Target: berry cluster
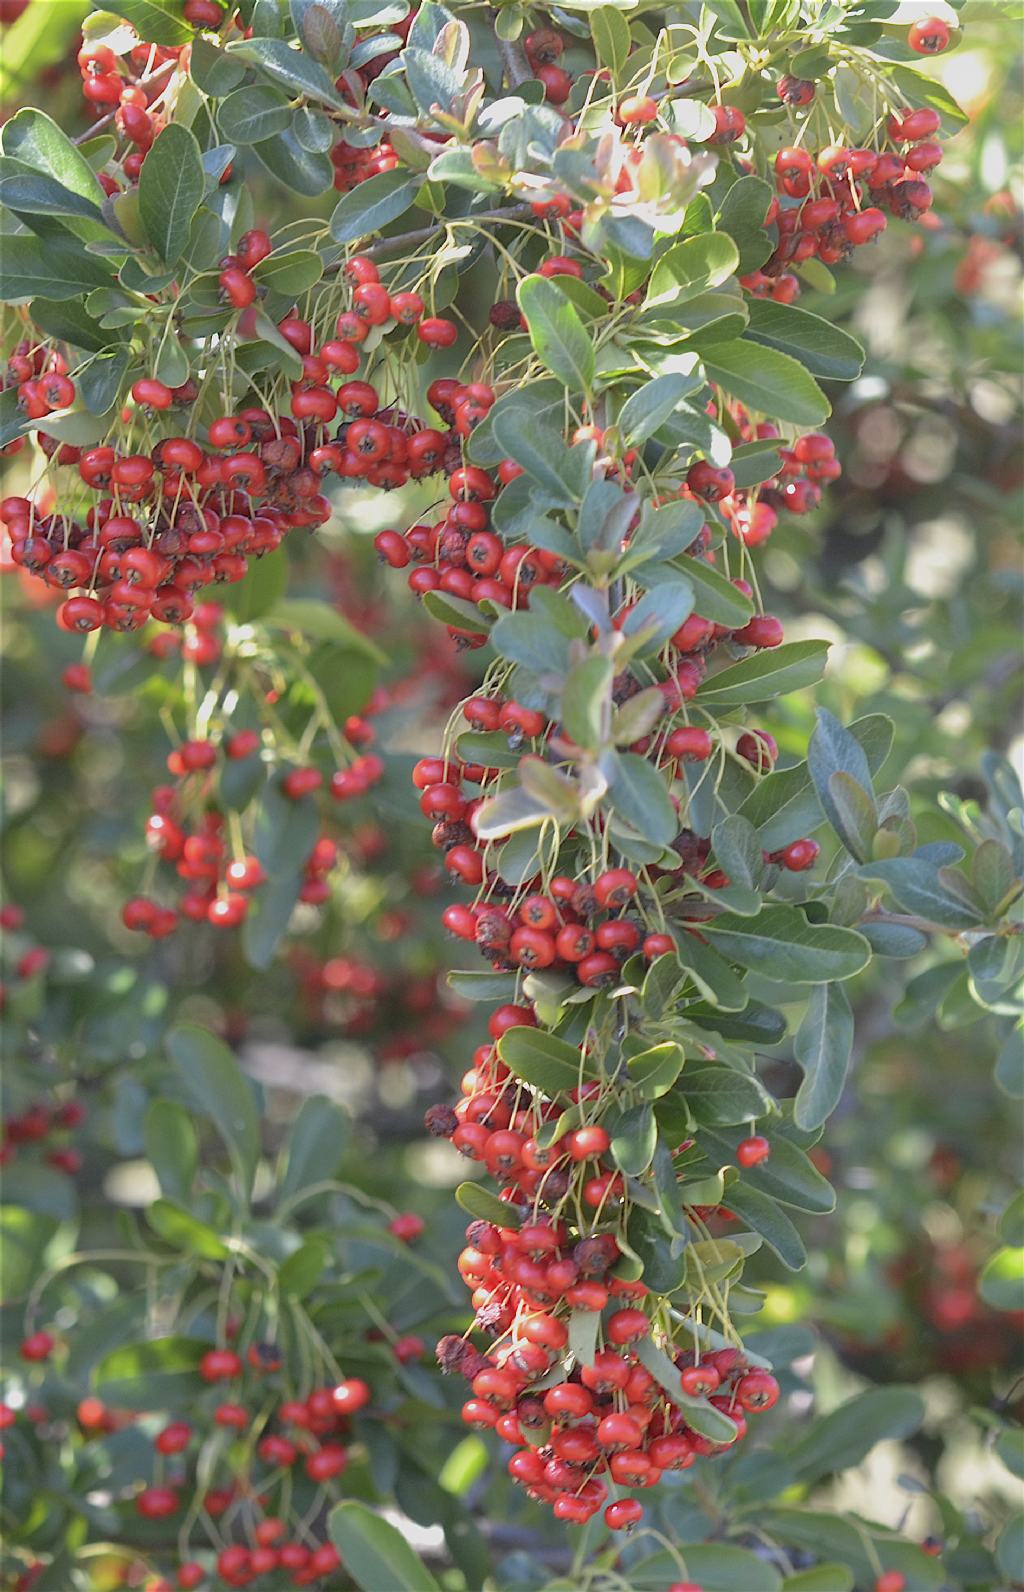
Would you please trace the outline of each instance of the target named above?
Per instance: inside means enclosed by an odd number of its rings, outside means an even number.
[[[265,1385],[282,1371],[282,1354],[272,1343],[254,1343],[243,1356],[228,1346],[206,1350],[198,1364],[199,1378],[217,1393],[182,1417],[169,1419],[153,1436],[154,1478],[133,1494],[132,1507],[143,1520],[181,1520],[187,1511],[215,1520],[218,1551],[210,1564],[191,1558],[179,1563],[172,1580],[147,1581],[147,1592],[185,1592],[214,1583],[242,1588],[280,1570],[294,1587],[316,1585],[339,1569],[340,1558],[332,1544],[318,1540],[312,1522],[348,1467],[353,1419],[373,1400],[370,1385],[360,1377],[348,1377],[331,1386],[314,1387],[305,1397],[274,1395],[268,1405]],[[74,1416],[84,1437],[108,1435],[138,1420],[139,1416],[110,1408],[94,1395],[80,1399]],[[39,1329],[22,1340],[19,1354],[29,1364],[42,1365],[54,1355],[59,1343],[52,1333]],[[419,1236],[415,1216],[398,1216],[390,1227],[406,1240]],[[24,1418],[37,1426],[50,1420],[42,1404],[25,1406]],[[0,1430],[16,1425],[19,1411],[5,1403],[0,1406]],[[413,1340],[397,1340],[395,1357],[407,1360],[418,1352]],[[244,1532],[247,1542],[224,1540]],[[234,1384],[225,1398],[221,1390],[226,1383]]]
[[[829,145],[813,156],[804,146],[789,146],[779,150],[773,163],[778,198],[772,202],[765,224],[777,228],[777,248],[753,282],[777,279],[789,267],[815,257],[828,266],[843,262],[854,250],[874,240],[887,227],[886,211],[906,221],[920,220],[932,209],[933,192],[924,178],[942,162],[942,147],[933,139],[942,124],[938,111],[926,107],[892,114],[887,120],[887,147],[876,149]]]
[[[686,1469],[699,1457],[722,1453],[746,1432],[746,1413],[773,1406],[780,1392],[776,1380],[731,1346],[705,1353],[677,1346],[655,1320],[660,1300],[642,1282],[626,1280],[616,1269],[623,1256],[611,1228],[624,1196],[624,1180],[606,1161],[610,1135],[598,1124],[583,1125],[553,1143],[542,1132],[559,1111],[518,1086],[493,1049],[484,1048],[457,1110],[434,1109],[427,1119],[433,1131],[451,1131],[452,1143],[500,1179],[511,1219],[506,1227],[481,1219],[469,1224],[458,1270],[472,1293],[475,1327],[494,1340],[485,1355],[463,1338],[446,1337],[437,1345],[441,1369],[466,1377],[473,1395],[462,1407],[463,1420],[478,1430],[492,1430],[518,1450],[507,1463],[511,1476],[567,1523],[583,1524],[607,1502],[610,1488],[640,1489],[656,1485],[665,1472]],[[608,1501],[603,1518],[613,1530],[633,1525],[644,1513],[639,1499],[629,1496]],[[502,1008],[491,1019],[491,1034],[506,1032],[529,1021],[527,1009]],[[706,1423],[709,1410],[727,1419],[724,1438]]]
[[[15,1159],[33,1159],[25,1153],[42,1147],[42,1159],[45,1164],[70,1176],[76,1174],[82,1167],[82,1154],[70,1141],[87,1118],[87,1109],[79,1099],[70,1098],[56,1101],[33,1099],[23,1109],[6,1115],[0,1122],[0,1166],[7,1166]]]

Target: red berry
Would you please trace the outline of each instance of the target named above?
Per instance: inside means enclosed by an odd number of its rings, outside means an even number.
[[[933,17],[913,23],[908,30],[907,41],[911,49],[917,53],[931,55],[942,53],[948,47],[950,40],[950,28],[942,18]],[[881,1592],[894,1592],[894,1589],[881,1589]]]
[[[180,1506],[179,1494],[172,1487],[152,1486],[144,1489],[135,1499],[135,1506],[138,1513],[146,1519],[160,1519],[176,1513]]]
[[[735,479],[732,471],[726,468],[717,468],[707,460],[700,460],[690,466],[687,473],[686,483],[690,491],[701,500],[710,503],[716,503],[733,492],[735,485]]]
[[[210,1382],[231,1379],[240,1375],[243,1368],[241,1359],[234,1351],[226,1349],[214,1349],[206,1352],[199,1362],[199,1373],[204,1380]]]
[[[28,1335],[22,1342],[20,1346],[20,1353],[23,1359],[32,1362],[40,1362],[49,1358],[55,1346],[55,1340],[50,1333],[41,1330]]]
[[[738,1145],[736,1151],[736,1160],[740,1166],[749,1169],[761,1164],[769,1157],[771,1148],[769,1140],[761,1135],[755,1135],[742,1140]]]
[[[610,1530],[619,1530],[626,1529],[637,1523],[643,1516],[643,1507],[637,1499],[623,1499],[608,1505],[604,1511],[604,1519]]]
[[[792,842],[781,850],[779,858],[785,868],[791,871],[803,871],[813,866],[820,853],[820,845],[812,839],[806,838]]]

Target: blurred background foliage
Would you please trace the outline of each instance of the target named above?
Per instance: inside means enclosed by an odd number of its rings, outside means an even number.
[[[154,1195],[141,1132],[145,1106],[161,1079],[158,1040],[168,1017],[195,1017],[223,1031],[267,1090],[272,1143],[305,1093],[322,1092],[352,1114],[341,1177],[428,1219],[421,1254],[450,1272],[463,1224],[449,1194],[459,1175],[452,1156],[421,1135],[423,1107],[447,1095],[480,1037],[443,983],[448,954],[437,919],[444,897],[407,776],[413,756],[432,750],[450,706],[480,675],[474,653],[461,654],[376,567],[371,538],[385,523],[406,524],[417,503],[343,491],[332,523],[291,557],[290,592],[328,600],[386,649],[389,702],[374,720],[387,778],[346,815],[346,869],[327,909],[300,911],[283,952],[265,975],[251,972],[226,937],[204,928],[140,950],[117,915],[145,868],[144,817],[169,746],[160,713],[176,707],[178,667],[135,657],[135,643],[106,635],[94,664],[95,695],[72,699],[59,679],[82,645],[36,609],[15,569],[4,569],[3,681],[7,777],[4,898],[26,909],[26,928],[6,937],[9,961],[35,943],[53,952],[51,970],[8,1011],[8,1044],[26,1019],[42,1037],[20,1064],[9,1050],[8,1115],[38,1091],[51,1055],[55,1078],[76,1072],[91,1103],[83,1166],[72,1187],[35,1187],[57,1228],[80,1207],[82,1243],[112,1241],[122,1217]],[[835,645],[821,700],[844,720],[883,711],[897,726],[886,782],[907,785],[923,839],[952,838],[956,802],[977,803],[986,747],[1020,762],[1022,465],[1020,445],[1022,211],[1021,25],[1017,7],[966,0],[962,48],[930,64],[971,114],[937,174],[933,231],[894,229],[841,274],[831,299],[805,291],[805,305],[858,332],[869,352],[863,378],[839,392],[830,428],[845,470],[817,515],[782,524],[763,560],[767,608],[785,619],[788,638],[827,635]],[[912,965],[879,963],[859,982],[857,1047],[846,1096],[817,1153],[840,1195],[836,1214],[799,1218],[813,1259],[807,1273],[772,1276],[760,1325],[788,1337],[800,1371],[794,1408],[826,1410],[870,1384],[916,1383],[928,1412],[917,1437],[880,1443],[865,1463],[834,1480],[813,1476],[785,1498],[863,1514],[918,1536],[958,1537],[964,1586],[992,1567],[981,1546],[1019,1504],[1020,1455],[1008,1470],[1006,1432],[1024,1417],[1019,1353],[1024,1302],[984,1270],[998,1243],[996,1221],[1013,1192],[1020,1145],[1020,1063],[1007,1053],[992,1084],[1005,1018],[976,1015],[955,1000],[955,953],[938,947]],[[448,1408],[434,1383],[426,1403],[443,1424],[423,1446],[446,1497],[468,1499],[493,1521],[503,1587],[538,1585],[560,1559],[545,1553],[542,1525]],[[41,103],[66,125],[84,124],[74,57],[85,0],[35,0],[0,38],[0,86],[6,106]],[[685,1542],[759,1492],[750,1457],[728,1461],[672,1505],[671,1529]],[[445,1330],[462,1319],[438,1284],[396,1302],[390,1323],[402,1332]],[[785,753],[802,755],[814,718],[809,694],[788,697],[771,725]],[[400,1485],[397,1501],[436,1550],[437,1501],[419,1464],[419,1486]],[[375,973],[367,996],[327,989],[308,970],[345,957]],[[254,174],[258,217],[284,223],[289,200]],[[8,461],[4,492],[23,490],[25,455]],[[341,1227],[352,1206],[339,1194],[326,1214]],[[8,1200],[26,1174],[8,1169]],[[474,1585],[466,1565],[450,1584]]]

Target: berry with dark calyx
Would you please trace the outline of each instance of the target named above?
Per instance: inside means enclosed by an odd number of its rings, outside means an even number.
[[[725,467],[717,468],[707,460],[700,460],[689,467],[686,478],[686,484],[693,495],[708,503],[716,503],[733,493],[735,486],[735,479],[732,471]]]
[[[948,48],[951,34],[948,24],[940,17],[932,17],[912,23],[908,31],[907,41],[911,49],[916,53],[927,55],[940,54]],[[881,1592],[891,1592],[891,1589],[881,1589]]]

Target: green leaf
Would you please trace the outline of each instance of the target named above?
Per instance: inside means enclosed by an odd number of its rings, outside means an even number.
[[[347,63],[350,43],[354,38],[353,22],[350,18],[348,0],[291,0],[291,12],[299,38],[306,50],[326,67],[335,77]]]
[[[350,650],[363,652],[381,665],[388,661],[380,649],[371,639],[356,628],[345,616],[325,602],[314,599],[289,598],[276,604],[265,617],[265,623],[272,628],[296,631],[306,639],[335,642]]]
[[[981,1272],[978,1284],[978,1292],[984,1302],[997,1310],[1018,1312],[1024,1309],[1024,1248],[1006,1246],[998,1250],[989,1258]]]
[[[910,108],[926,106],[938,111],[947,125],[947,132],[952,133],[967,123],[968,117],[942,83],[930,76],[926,76],[903,64],[894,64],[888,67],[888,74],[902,101]]]
[[[685,934],[680,937],[677,955],[682,968],[704,998],[717,1008],[740,1013],[747,1006],[748,994],[742,981],[719,953],[693,935]]]
[[[538,424],[537,417],[517,407],[500,410],[496,404],[491,420],[491,432],[504,457],[511,458],[522,467],[528,476],[559,506],[573,506],[580,502],[590,478],[590,463],[594,448],[583,443],[569,449],[553,428]]]
[[[847,996],[841,985],[825,983],[814,988],[794,1039],[795,1055],[805,1074],[794,1103],[794,1123],[805,1132],[820,1127],[836,1108],[841,1097],[850,1059],[854,1030],[853,1013]]]
[[[773,904],[764,907],[755,918],[724,914],[703,925],[702,932],[730,959],[765,977],[784,983],[822,983],[849,978],[864,968],[870,960],[870,947],[861,935],[851,930],[828,924],[811,923],[794,907]]]
[[[777,441],[765,439],[741,444],[733,450],[728,466],[732,471],[736,489],[748,489],[769,480],[778,473],[780,459]]]
[[[785,1205],[820,1214],[826,1214],[835,1208],[836,1200],[834,1190],[815,1168],[805,1152],[778,1132],[772,1135],[771,1156],[755,1169],[743,1172],[743,1186],[754,1187]],[[734,1162],[738,1135],[723,1136],[705,1127],[700,1134],[701,1145],[719,1166]]]
[[[344,1150],[349,1124],[348,1116],[339,1105],[322,1095],[311,1095],[304,1100],[289,1133],[285,1157],[285,1164],[277,1195],[279,1205],[291,1199],[309,1186],[335,1177]]]
[[[685,1246],[681,1239],[670,1240],[660,1215],[646,1209],[638,1203],[634,1203],[628,1216],[626,1239],[628,1250],[642,1266],[643,1280],[648,1287],[659,1293],[672,1294],[682,1286],[686,1271]]]
[[[0,1208],[0,1292],[6,1301],[21,1299],[32,1284],[46,1270],[48,1249],[60,1226],[58,1218],[10,1203]]]
[[[600,1311],[577,1308],[571,1312],[568,1326],[569,1338],[568,1347],[576,1365],[593,1365],[596,1353],[598,1333],[601,1323]]]
[[[774,1565],[749,1550],[729,1544],[684,1541],[674,1554],[662,1552],[631,1562],[628,1572],[628,1583],[633,1592],[664,1592],[669,1585],[681,1579],[680,1560],[685,1563],[687,1579],[704,1592],[780,1592],[781,1579]]]
[[[669,845],[679,831],[679,820],[664,780],[659,772],[646,758],[634,753],[614,753],[609,756],[610,801],[616,813],[654,845]]]
[[[477,1182],[465,1181],[458,1185],[455,1191],[456,1202],[471,1216],[502,1228],[516,1227],[521,1219],[515,1207],[501,1200],[487,1188]]]
[[[166,1039],[166,1048],[193,1106],[213,1122],[241,1171],[247,1192],[251,1189],[260,1149],[259,1115],[253,1090],[228,1047],[213,1034],[195,1024],[185,1023],[172,1028]]]
[[[729,342],[717,343],[701,357],[709,379],[753,410],[799,426],[817,427],[823,423],[832,410],[829,402],[815,380],[797,360],[788,355],[745,338],[737,338]]]
[[[353,1500],[347,1500],[333,1507],[327,1519],[331,1540],[341,1555],[346,1571],[365,1592],[441,1592],[438,1584],[398,1530],[363,1504]]]
[[[370,177],[342,197],[332,215],[330,223],[331,236],[339,243],[348,243],[360,240],[380,230],[404,214],[412,206],[422,181],[420,177],[411,176],[399,167]]]
[[[587,1073],[577,1046],[541,1029],[523,1026],[509,1029],[499,1040],[497,1048],[501,1060],[517,1077],[551,1095],[576,1089]]]
[[[142,1410],[178,1408],[195,1395],[199,1385],[197,1370],[199,1361],[209,1344],[201,1340],[178,1335],[151,1339],[141,1342],[120,1345],[105,1356],[96,1366],[93,1375],[93,1388],[104,1403],[115,1407]]]
[[[227,96],[217,107],[217,123],[223,138],[232,143],[242,145],[253,144],[274,137],[291,124],[292,112],[289,100],[281,90],[270,85],[256,83],[240,88]]]
[[[629,1108],[621,1114],[614,1126],[611,1138],[611,1153],[620,1171],[627,1176],[639,1176],[650,1167],[657,1143],[657,1128],[652,1108],[648,1103]]]
[[[190,59],[190,76],[203,93],[214,99],[223,99],[239,86],[245,78],[246,69],[244,64],[228,54],[208,37],[198,36],[192,43]]]
[[[1018,1584],[1024,1574],[1024,1511],[1020,1511],[1011,1517],[1003,1527],[995,1545],[995,1555],[1000,1568],[1010,1581]]]
[[[628,614],[622,631],[630,640],[629,653],[634,656],[647,657],[658,652],[694,610],[694,592],[688,581],[681,578],[662,582],[645,592]]]
[[[102,205],[104,192],[88,160],[50,116],[37,108],[23,108],[15,113],[4,125],[0,134],[0,147],[5,155],[13,158],[56,181],[65,189],[97,206]]]
[[[70,342],[76,348],[89,353],[103,353],[121,334],[103,328],[85,309],[84,304],[76,300],[56,302],[41,298],[32,300],[29,313],[34,325],[56,339]]]
[[[809,640],[783,644],[776,648],[759,652],[723,669],[705,682],[698,692],[698,699],[702,706],[729,707],[768,701],[815,683],[823,676],[829,645],[826,641]]]
[[[302,875],[296,868],[269,880],[260,890],[255,907],[246,917],[242,931],[242,946],[245,958],[250,967],[264,969],[269,966],[280,940],[287,930],[298,901],[303,882]],[[310,802],[298,805],[301,815],[311,818],[315,813],[314,805]],[[315,839],[316,824],[310,822],[310,847]]]
[[[0,257],[0,302],[25,302],[38,296],[53,301],[76,299],[96,288],[106,286],[112,282],[112,270],[109,262],[83,250],[80,243],[69,236],[65,239],[55,234],[45,238],[29,235],[9,235],[4,237]]]
[[[590,15],[590,27],[595,50],[600,63],[611,71],[613,78],[622,70],[630,53],[631,43],[629,23],[614,4],[600,4]]]
[[[736,1441],[736,1428],[728,1417],[705,1401],[688,1396],[682,1391],[681,1373],[664,1351],[654,1344],[650,1337],[643,1337],[633,1347],[633,1352],[650,1373],[669,1394],[672,1400],[683,1410],[687,1424],[696,1431],[718,1443],[731,1443]]]
[[[861,373],[865,357],[863,349],[856,339],[827,320],[804,309],[770,300],[754,298],[748,304],[749,322],[746,338],[793,356],[815,377],[825,380],[852,381]]]
[[[561,702],[561,720],[566,732],[576,744],[588,750],[596,750],[601,744],[604,731],[605,710],[610,698],[610,691],[614,668],[610,659],[595,656],[581,661],[571,668],[564,685]]]
[[[798,1230],[792,1221],[771,1196],[742,1180],[730,1184],[726,1198],[728,1207],[756,1233],[760,1235],[787,1268],[794,1271],[800,1270],[807,1264],[807,1253]]]
[[[685,1053],[681,1045],[674,1041],[666,1041],[627,1058],[627,1072],[629,1081],[638,1087],[645,1100],[659,1097],[672,1087],[681,1072],[685,1062]]]
[[[944,927],[959,929],[973,928],[983,921],[982,914],[945,887],[934,864],[922,857],[901,857],[866,863],[858,870],[863,877],[884,884],[901,909]]]
[[[1000,1459],[1016,1478],[1024,1479],[1024,1427],[1007,1427],[999,1436],[995,1444],[995,1450]]]
[[[198,1142],[194,1126],[188,1114],[181,1105],[172,1100],[153,1099],[147,1108],[144,1123],[144,1144],[146,1155],[152,1166],[164,1195],[185,1204],[190,1199],[198,1162]]]
[[[740,178],[728,189],[717,218],[717,229],[732,238],[739,252],[738,274],[745,275],[759,268],[772,252],[773,243],[764,227],[764,220],[773,196],[771,186],[762,179],[748,174]]]
[[[328,1243],[323,1237],[313,1237],[305,1241],[282,1262],[278,1269],[278,1286],[283,1294],[296,1298],[303,1298],[309,1295],[320,1280],[330,1255]]]
[[[155,1232],[173,1246],[204,1259],[217,1260],[226,1259],[230,1251],[215,1231],[180,1205],[168,1199],[157,1199],[147,1208],[147,1220]]]
[[[332,80],[323,66],[309,55],[294,49],[284,40],[266,37],[256,37],[232,46],[229,52],[251,65],[294,95],[302,95],[338,110],[348,109],[346,102],[335,88]]]
[[[999,1219],[998,1226],[999,1236],[1006,1245],[1018,1248],[1024,1247],[1024,1189],[1013,1197],[1004,1209]]]
[[[141,220],[147,236],[162,260],[170,267],[176,263],[187,245],[192,221],[204,197],[205,181],[200,150],[194,134],[181,123],[171,122],[158,134],[146,157],[139,180],[139,207]]]
[[[715,859],[728,876],[731,883],[754,889],[758,888],[764,872],[761,842],[752,824],[738,814],[731,814],[713,827],[711,838]]]
[[[782,1583],[782,1592],[853,1592],[854,1584],[854,1574],[847,1566],[837,1563],[823,1563],[787,1576]]]
[[[141,40],[165,46],[175,47],[187,43],[194,38],[194,30],[181,18],[181,8],[176,0],[105,0],[105,9],[113,12],[130,22]]]
[[[97,204],[71,191],[54,178],[44,173],[28,171],[4,176],[0,181],[0,203],[15,212],[56,216],[65,216],[93,221],[107,226]]]
[[[975,891],[989,914],[994,915],[1017,884],[1013,860],[1007,848],[998,840],[987,838],[978,845],[971,858],[971,878]]]
[[[788,1445],[788,1458],[797,1477],[806,1484],[858,1465],[878,1442],[908,1437],[920,1428],[925,1414],[924,1402],[916,1390],[891,1384],[884,1388],[874,1388],[856,1395],[827,1415],[816,1420],[808,1432]]]
[[[282,599],[287,588],[289,573],[288,555],[282,548],[272,553],[265,553],[257,560],[251,562],[244,580],[225,588],[220,599],[238,624],[247,624],[261,618]]]
[[[290,126],[275,137],[251,146],[252,152],[267,172],[293,194],[298,194],[308,197],[319,197],[331,189],[335,171],[327,154],[307,150],[298,140],[294,126]]]
[[[618,416],[617,423],[623,439],[629,446],[639,447],[653,435],[668,420],[684,397],[694,390],[696,384],[693,377],[671,372],[647,382],[628,397]],[[649,518],[649,522],[657,519],[657,512]],[[691,535],[683,546],[694,540]]]
[[[1010,1030],[1000,1049],[997,1059],[994,1076],[998,1087],[1011,1098],[1020,1099],[1024,1098],[1024,1030],[1019,1025]]]
[[[440,591],[427,591],[422,598],[423,607],[433,618],[464,634],[484,634],[489,630],[491,622],[478,606],[469,600],[456,597]]]
[[[296,298],[320,281],[323,274],[323,260],[317,251],[300,249],[284,252],[276,252],[259,263],[252,272],[253,278],[260,286]]]
[[[685,1088],[687,1102],[698,1122],[714,1126],[730,1126],[757,1119],[772,1109],[772,1098],[755,1077],[718,1065],[696,1071],[688,1070]]]
[[[696,236],[673,245],[656,261],[644,303],[645,310],[660,309],[663,313],[723,284],[739,269],[740,257],[736,242],[724,231]]]
[[[531,274],[521,280],[517,292],[519,306],[527,321],[529,334],[535,353],[547,369],[574,393],[589,394],[594,378],[594,347],[592,337],[585,329],[575,307],[554,281],[538,274]]]
[[[677,559],[673,566],[684,572],[695,593],[695,610],[705,618],[732,628],[738,628],[745,624],[753,612],[752,602],[721,573],[693,557],[684,556]]]

